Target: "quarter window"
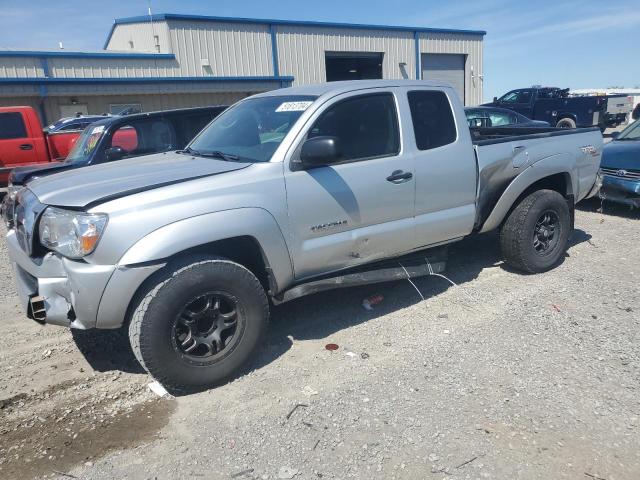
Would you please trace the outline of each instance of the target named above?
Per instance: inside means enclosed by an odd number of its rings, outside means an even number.
[[[457,133],[454,119],[450,104],[444,92],[438,91],[425,91],[412,91],[408,93],[408,98],[414,130],[416,144],[419,150],[427,150],[443,146],[452,143],[456,140]]]
[[[338,137],[342,155],[340,161],[348,161],[396,155],[400,149],[400,137],[394,98],[392,94],[381,94],[365,95],[344,100],[332,106],[320,116],[309,132],[308,138],[324,136]]]
[[[8,112],[6,113],[0,113],[0,139],[26,138],[27,134],[24,122],[22,116],[19,112]]]

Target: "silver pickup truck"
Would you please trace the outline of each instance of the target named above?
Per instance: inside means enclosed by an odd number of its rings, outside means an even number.
[[[444,245],[476,233],[498,229],[505,261],[525,273],[550,270],[564,254],[573,226],[574,203],[595,193],[603,139],[598,129],[489,129],[469,131],[461,102],[450,87],[418,80],[340,82],[284,89],[249,97],[233,106],[205,128],[186,149],[89,167],[36,180],[18,193],[7,239],[20,297],[29,317],[40,322],[86,329],[128,328],[133,350],[143,366],[163,384],[177,389],[213,385],[231,377],[256,349],[268,323],[270,305],[328,288],[399,278],[442,270]]]

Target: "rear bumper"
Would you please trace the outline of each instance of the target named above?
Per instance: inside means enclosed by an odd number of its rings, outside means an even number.
[[[603,178],[603,183],[600,192],[600,197],[606,200],[631,206],[636,208],[640,208],[640,180],[632,180],[605,175]]]

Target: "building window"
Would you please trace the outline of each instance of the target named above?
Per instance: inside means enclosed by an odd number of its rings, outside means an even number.
[[[110,104],[110,113],[113,115],[128,115],[142,112],[142,108],[141,104],[137,103],[131,103],[129,104]]]
[[[327,81],[353,80],[368,79],[383,79],[382,75],[383,53],[371,52],[325,52],[326,77]]]

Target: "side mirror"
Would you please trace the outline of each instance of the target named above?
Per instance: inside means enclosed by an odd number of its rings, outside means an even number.
[[[122,159],[127,153],[122,147],[118,146],[114,146],[105,150],[105,156],[108,161],[113,161]]]
[[[302,145],[300,157],[303,168],[312,168],[330,164],[340,159],[341,155],[338,138],[330,136],[322,136],[309,139]]]
[[[494,96],[493,98],[493,102],[496,103],[498,99],[498,98]]]
[[[615,139],[617,139],[620,135],[621,132],[617,131],[615,131],[610,134],[610,138]]]

